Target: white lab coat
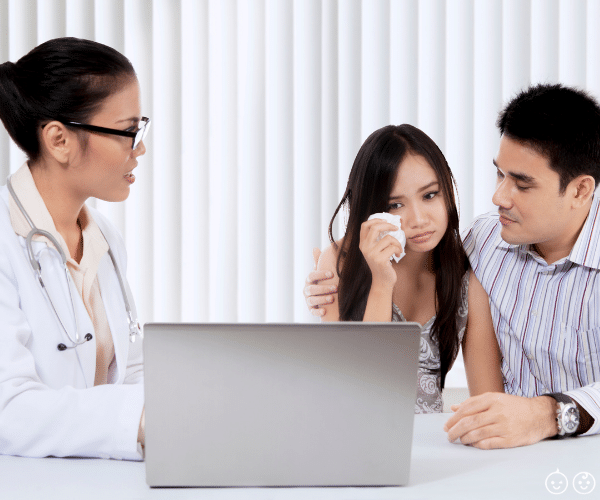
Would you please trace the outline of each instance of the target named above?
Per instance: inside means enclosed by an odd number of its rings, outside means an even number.
[[[83,456],[140,460],[136,438],[143,406],[143,364],[141,339],[137,338],[135,343],[130,343],[126,311],[116,272],[108,254],[103,255],[98,271],[99,285],[114,344],[116,362],[109,367],[108,384],[94,387],[96,359],[96,335],[82,299],[73,287],[73,293],[81,334],[92,333],[93,339],[75,348],[59,352],[57,344],[72,345],[62,328],[29,263],[24,238],[15,234],[10,221],[7,186],[0,187],[0,454],[35,457],[54,456]],[[40,260],[44,280],[55,306],[71,336],[75,338],[75,323],[64,270],[58,252],[44,242],[33,242],[34,253]],[[91,214],[105,236],[125,278],[126,268],[126,253],[122,239],[112,224],[98,212],[90,208]],[[135,306],[127,285],[130,303],[135,315]]]

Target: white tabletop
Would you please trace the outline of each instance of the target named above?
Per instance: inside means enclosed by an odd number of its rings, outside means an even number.
[[[262,499],[426,499],[441,498],[454,499],[489,498],[493,499],[520,498],[598,498],[600,486],[590,495],[579,494],[572,486],[576,475],[587,471],[600,482],[600,436],[544,441],[532,446],[514,449],[485,451],[448,442],[442,428],[449,414],[416,415],[409,486],[399,488],[256,488],[150,489],[145,482],[144,463],[89,459],[36,459],[0,456],[0,498],[13,500],[28,499],[60,500],[77,499]],[[568,479],[568,489],[562,494],[550,494],[546,488],[546,478],[558,469]]]

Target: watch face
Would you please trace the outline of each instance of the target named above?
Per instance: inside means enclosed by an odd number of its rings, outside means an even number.
[[[564,412],[562,416],[562,420],[563,428],[567,433],[571,433],[576,431],[578,427],[579,423],[579,416],[576,407],[568,407]]]

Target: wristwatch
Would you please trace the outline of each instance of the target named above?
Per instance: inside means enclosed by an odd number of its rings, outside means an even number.
[[[578,429],[580,422],[580,415],[577,407],[571,398],[564,394],[560,393],[550,393],[545,395],[549,396],[557,401],[556,417],[558,430],[556,438],[560,439],[566,437],[572,436]]]

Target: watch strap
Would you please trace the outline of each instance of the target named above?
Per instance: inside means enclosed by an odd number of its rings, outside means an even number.
[[[580,422],[577,430],[572,435],[577,436],[583,434],[589,431],[593,425],[595,421],[594,417],[591,416],[586,409],[581,406],[576,400],[573,400],[574,404],[575,404],[579,411]]]
[[[562,403],[565,405],[569,404],[574,405],[578,412],[580,408],[576,404],[574,400],[565,394],[561,393],[548,393],[543,395],[551,397],[558,403]],[[561,411],[561,407],[559,406],[556,411],[556,416],[557,428],[558,432],[554,439],[560,439],[571,436],[576,435],[579,429],[577,429],[573,432],[569,433],[565,432],[560,435],[561,425],[559,421]]]
[[[565,394],[561,393],[547,393],[546,396],[549,396],[556,400],[557,402],[561,402],[565,404],[571,403],[575,403],[574,402],[570,397]]]

